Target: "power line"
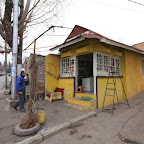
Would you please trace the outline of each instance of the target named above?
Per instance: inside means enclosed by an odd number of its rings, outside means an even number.
[[[72,29],[72,28],[65,27],[61,26],[52,26],[50,27],[36,38],[36,39],[29,44],[23,51],[27,50],[34,42],[35,41],[45,34],[47,32],[53,28],[53,29],[57,27],[57,28],[61,28]]]
[[[139,5],[144,6],[144,4],[134,1],[130,0],[127,0],[134,3],[135,3]]]
[[[50,50],[44,50],[42,51],[36,50],[37,53],[42,52],[50,52]],[[30,52],[26,51],[23,52],[25,53],[32,53],[33,51],[34,50],[30,50]]]
[[[56,47],[54,46],[46,46],[44,47],[38,47],[35,49],[40,49],[47,48]],[[29,48],[26,50],[30,50],[35,48]]]
[[[37,51],[37,53],[40,52],[50,52],[50,50],[46,50],[42,51]]]
[[[69,36],[67,35],[50,35],[49,33],[49,36]]]
[[[108,4],[100,2],[94,0],[90,0],[90,1],[100,4],[112,7],[122,9],[131,11],[140,13],[144,13],[144,12],[139,11],[126,8],[120,7],[113,5]],[[134,2],[134,1],[129,0],[129,1]],[[135,3],[140,4],[140,3],[135,2]],[[142,4],[141,3],[141,5],[142,5]]]

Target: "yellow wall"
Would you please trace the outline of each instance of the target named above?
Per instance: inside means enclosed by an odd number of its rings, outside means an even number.
[[[140,54],[127,50],[123,50],[122,56],[121,59],[121,70],[123,78],[122,81],[123,82],[125,91],[128,98],[132,98],[132,97],[137,95],[140,92],[144,91],[144,76],[142,76],[142,60],[144,57]],[[98,96],[99,108],[101,108],[103,104],[103,100],[105,92],[106,86],[107,78],[98,78]],[[119,99],[120,100],[125,100],[125,99],[122,86],[120,82],[120,79],[117,79],[117,88]],[[106,106],[112,104],[112,99],[111,97],[107,97],[105,104]]]
[[[64,90],[64,100],[68,100],[70,98],[74,96],[74,79],[72,78],[65,78],[67,79],[63,78],[60,78],[58,83],[58,87],[61,88],[65,89]]]
[[[97,82],[98,86],[98,108],[102,108],[103,104],[104,97],[106,88],[107,80],[107,78],[98,78]],[[125,100],[124,99],[124,95],[122,85],[119,77],[118,79],[117,77],[116,82],[116,88],[119,101]],[[113,100],[112,102],[113,99],[112,98],[114,97],[110,96],[106,96],[105,103],[104,107],[105,106],[109,106],[108,105],[112,104]],[[108,89],[107,94],[112,95],[114,94],[114,91],[113,90],[109,90]],[[109,83],[108,87],[110,88],[114,88],[114,85],[112,84],[110,85]],[[111,77],[109,80],[110,83],[114,81],[113,80]],[[116,96],[115,98],[115,104],[117,101]]]
[[[128,98],[127,91],[127,84],[126,80],[127,76],[126,69],[126,61],[125,54],[125,50],[123,50],[123,54],[121,58],[121,74],[123,77],[122,81],[123,83],[124,89],[127,96]]]
[[[62,58],[71,56],[75,56],[76,54],[76,50],[74,46],[69,46],[69,47],[62,50],[61,52],[61,56]]]
[[[107,46],[100,43],[96,40],[90,39],[92,40],[86,40],[73,45],[66,48],[61,49],[61,57],[65,57],[72,56],[76,55],[76,56],[97,51],[104,53],[106,53],[112,55],[121,56],[121,71],[122,71],[124,87],[128,98],[130,98],[134,96],[140,92],[144,90],[144,78],[142,75],[142,65],[141,61],[142,59],[142,55],[136,53],[128,50],[126,50],[112,46]],[[64,99],[66,100],[69,98],[74,96],[74,79],[58,79],[58,78],[60,74],[60,57],[58,56],[52,55],[48,55],[46,58],[46,63],[45,61],[46,66],[46,70],[45,77],[46,78],[45,83],[45,89],[49,91],[53,91],[56,87],[63,88],[65,89],[64,94]],[[106,87],[106,78],[99,78],[97,83],[98,85],[98,92],[99,108],[101,108]],[[117,81],[117,88],[119,99],[122,100],[124,99],[123,94],[122,86],[120,82],[120,78]],[[112,103],[112,99],[108,96],[106,100],[106,105],[108,105]],[[80,94],[76,95],[80,97]],[[91,96],[94,97],[94,96],[95,95]],[[79,47],[78,49],[76,48]]]
[[[110,47],[106,46],[102,45],[104,44],[97,42],[99,41],[93,40],[94,44],[94,51],[100,52],[112,55],[118,56],[122,56],[122,52],[118,51],[119,49],[113,46],[108,46]],[[117,49],[118,49],[118,50],[117,51]]]
[[[89,39],[91,40],[86,40],[77,44],[76,47],[76,55],[78,56],[79,55],[83,55],[88,53],[92,53],[94,51],[93,47],[94,49],[93,44],[93,40]]]
[[[130,98],[134,96],[140,92],[144,90],[144,76],[142,76],[142,60],[143,56],[142,55],[131,51],[125,50],[126,67],[126,78],[127,90],[127,94],[129,98]]]
[[[112,55],[118,56],[122,56],[122,52],[119,51],[121,50],[113,46],[108,46],[110,47],[102,45],[102,43],[100,43],[96,40],[92,39],[87,39],[87,40],[77,43],[71,46],[69,46],[65,48],[61,49],[61,56],[62,58],[66,57],[75,56],[87,54],[90,53],[94,53],[92,52],[96,51]]]
[[[49,54],[51,55],[46,56],[45,61],[45,90],[48,91],[54,91],[55,89],[58,85],[58,78],[60,75],[60,56],[56,55]]]
[[[69,98],[74,96],[74,80],[73,78],[65,79],[59,79],[60,73],[60,56],[56,55],[51,55],[51,54],[47,56],[46,55],[45,62],[45,91],[54,91],[56,87],[60,88],[64,88],[65,89],[64,92],[64,98],[65,100],[69,99]]]

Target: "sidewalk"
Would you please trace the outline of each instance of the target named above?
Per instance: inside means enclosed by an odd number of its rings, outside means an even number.
[[[136,144],[144,144],[144,100],[143,100],[140,102],[139,103],[137,98],[137,102],[135,102],[139,104],[134,105],[134,108],[138,110],[138,112],[133,116],[129,119],[128,120],[123,127],[120,132],[120,137],[123,141],[127,142],[131,142],[132,144],[132,142]],[[140,100],[143,97],[139,97]]]
[[[114,115],[104,112],[99,112],[97,117],[93,117],[88,119],[76,126],[63,131],[57,134],[40,143],[42,144],[57,144],[61,143],[66,144],[88,144],[86,143],[95,144],[123,144],[128,141],[131,143],[131,141],[138,142],[143,144],[144,139],[144,123],[143,119],[144,115],[144,92],[139,94],[135,97],[129,101],[131,108],[126,105],[122,104],[116,107],[116,111],[114,111]],[[39,101],[36,105],[39,107],[44,107],[46,115],[46,122],[41,127],[40,129],[51,128],[69,120],[77,117],[87,113],[64,106],[65,101],[57,101],[52,103],[42,100],[44,101]],[[0,134],[1,144],[12,144],[20,141],[28,137],[19,137],[13,134],[13,130],[15,125],[19,123],[24,114],[19,112],[12,109],[9,111],[4,110],[4,103],[5,103],[4,99],[6,96],[0,93]]]
[[[36,104],[37,107],[41,107],[45,109],[45,114],[46,116],[45,123],[41,125],[41,130],[47,128],[51,128],[60,124],[67,121],[82,115],[87,113],[88,112],[84,112],[70,108],[67,107],[63,105],[67,101],[58,101],[51,103],[47,101],[43,100],[39,101]],[[21,121],[20,120],[25,114],[15,110],[16,109],[11,109],[10,111],[6,111],[4,108],[5,101],[5,97],[9,97],[9,95],[5,96],[7,95],[0,94],[0,134],[1,144],[13,143],[18,142],[22,140],[28,138],[26,137],[19,137],[15,135],[14,136],[13,130],[16,124],[17,124]]]

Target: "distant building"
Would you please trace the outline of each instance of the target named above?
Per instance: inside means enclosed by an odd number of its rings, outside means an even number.
[[[134,44],[133,47],[142,51],[144,51],[144,42],[140,42],[142,43]]]
[[[36,56],[37,71],[37,76],[38,90],[40,92],[44,92],[45,90],[45,56],[37,55]],[[25,59],[24,64],[24,68],[27,74],[27,77],[30,84],[31,81],[30,68],[31,62],[33,55],[32,53],[28,58]]]
[[[3,66],[0,66],[0,74],[4,74],[5,70]]]

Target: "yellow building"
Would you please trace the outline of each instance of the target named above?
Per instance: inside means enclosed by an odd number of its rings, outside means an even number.
[[[108,76],[112,80],[109,74],[110,69],[114,71],[118,70],[120,75],[114,75],[117,77],[116,82],[116,88],[119,101],[123,101],[125,99],[124,94],[123,88],[121,83],[120,78],[122,78],[123,83],[126,94],[129,99],[134,96],[140,92],[144,90],[144,60],[143,51],[139,49],[125,45],[121,43],[112,40],[92,31],[82,27],[76,25],[64,43],[50,50],[54,50],[58,49],[60,51],[60,55],[51,55],[46,56],[45,63],[45,87],[46,91],[53,91],[56,87],[60,88],[64,88],[64,99],[70,102],[72,97],[90,97],[95,100],[95,105],[97,108],[101,108],[103,104],[103,101],[105,93]],[[106,97],[105,106],[112,104],[112,97]],[[78,89],[79,86],[83,87],[83,89]],[[83,105],[88,106],[89,104]]]

